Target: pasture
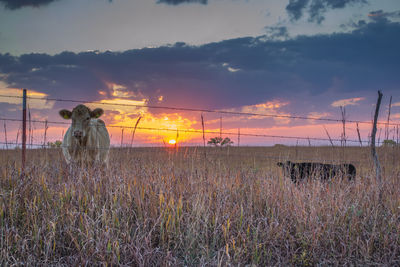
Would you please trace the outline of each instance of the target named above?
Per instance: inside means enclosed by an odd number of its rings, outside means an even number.
[[[39,265],[82,265],[117,264],[133,266],[195,266],[199,265],[220,266],[232,265],[237,266],[253,265],[257,266],[284,265],[310,266],[317,265],[400,265],[400,149],[396,147],[379,148],[378,152],[383,169],[383,180],[380,187],[376,180],[369,148],[349,147],[251,147],[209,148],[181,147],[177,150],[169,148],[111,148],[109,169],[71,169],[66,166],[60,149],[39,149],[27,151],[26,176],[20,176],[20,150],[0,150],[0,265],[16,264]],[[356,181],[336,180],[327,182],[315,181],[295,185],[275,163],[286,160],[301,161],[305,159],[329,163],[349,162],[357,167]]]

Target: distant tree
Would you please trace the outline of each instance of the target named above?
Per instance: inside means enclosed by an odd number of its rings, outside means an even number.
[[[54,142],[49,142],[47,143],[48,147],[53,148],[60,148],[62,144],[62,141],[58,140]]]
[[[396,142],[392,140],[387,139],[383,141],[383,146],[396,146]]]
[[[215,146],[219,146],[222,140],[222,138],[220,137],[213,137],[215,138],[210,138],[210,140],[206,143],[209,145]]]
[[[230,146],[235,142],[231,141],[231,139],[227,137],[223,139],[221,143],[221,146]]]
[[[277,148],[284,148],[287,146],[283,144],[275,144],[274,147]]]
[[[209,140],[207,144],[210,145],[217,147],[221,147],[228,146],[232,145],[233,143],[230,138],[226,137],[224,139],[221,137],[214,137]]]

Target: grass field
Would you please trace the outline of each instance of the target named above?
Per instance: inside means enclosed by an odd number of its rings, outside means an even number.
[[[328,265],[400,265],[400,148],[382,148],[378,150],[383,168],[383,180],[381,186],[377,183],[368,148],[292,147],[276,146],[272,147],[234,147],[221,149],[185,148],[174,149],[158,148],[111,149],[110,154],[110,165],[108,169],[71,169],[66,166],[58,149],[28,151],[27,174],[20,176],[20,151],[0,151],[0,265],[24,264],[31,265],[46,265],[50,264],[81,265],[117,264],[135,266],[188,266],[199,265],[220,266],[232,265],[237,266],[296,265],[301,266]],[[275,164],[281,160],[304,161],[312,160],[329,163],[350,162],[357,167],[357,176],[354,182],[336,180],[325,183],[315,181],[294,185]]]

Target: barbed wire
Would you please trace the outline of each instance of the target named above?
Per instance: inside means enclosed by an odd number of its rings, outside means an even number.
[[[74,103],[86,103],[102,105],[119,106],[124,106],[140,108],[165,109],[170,110],[174,110],[196,112],[213,113],[234,115],[255,116],[274,118],[280,118],[308,120],[320,121],[337,122],[343,122],[343,119],[335,119],[314,117],[285,115],[269,114],[246,112],[241,112],[221,110],[205,109],[186,108],[182,107],[159,106],[147,105],[116,103],[106,103],[97,101],[79,100],[68,99],[52,98],[46,98],[34,97],[28,96],[27,99],[31,99],[45,101],[69,102]],[[373,124],[372,121],[350,120],[344,120],[348,123]],[[399,126],[400,123],[395,123],[380,122],[376,123],[390,126]],[[0,97],[13,98],[17,98],[22,99],[22,96],[16,96],[0,95]]]
[[[30,120],[30,122],[37,123],[45,123],[56,124],[69,125],[72,123],[68,122],[58,122],[54,121],[40,120]],[[7,121],[21,122],[23,121],[22,119],[6,118],[0,117],[0,120]]]
[[[333,138],[310,137],[298,136],[271,135],[265,134],[259,134],[243,133],[240,131],[240,136],[255,137],[273,138],[282,139],[288,139],[316,141],[342,142],[361,143],[368,143],[371,141],[367,140],[341,139]],[[195,133],[202,134],[203,132],[202,130],[188,129],[175,129],[167,128],[145,127],[140,126],[136,127],[132,126],[128,126],[108,125],[107,128],[133,129],[156,131],[182,132],[180,133]],[[235,132],[213,131],[205,130],[203,134],[212,134],[235,135],[233,136],[239,135],[239,133]],[[55,124],[69,125],[72,123],[62,122],[43,121],[37,120],[32,120],[30,122]],[[9,121],[13,121],[22,122],[22,119],[0,118],[0,120]],[[384,143],[381,141],[377,141],[378,144]]]

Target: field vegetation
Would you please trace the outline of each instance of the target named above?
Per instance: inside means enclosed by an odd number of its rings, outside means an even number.
[[[378,150],[383,170],[382,184],[376,180],[368,148],[296,147],[276,146],[272,147],[180,148],[176,149],[158,148],[111,149],[109,168],[70,168],[64,163],[60,148],[28,150],[26,175],[21,175],[20,152],[16,150],[0,151],[0,265],[98,265],[103,264],[139,266],[193,266],[202,265],[217,266],[234,265],[247,266],[293,265],[302,266],[327,265],[400,265],[400,151],[398,147],[385,147]],[[313,181],[296,185],[283,175],[276,163],[284,160],[299,161],[314,161],[330,163],[353,163],[357,169],[357,179],[351,182],[338,179],[330,182]]]

